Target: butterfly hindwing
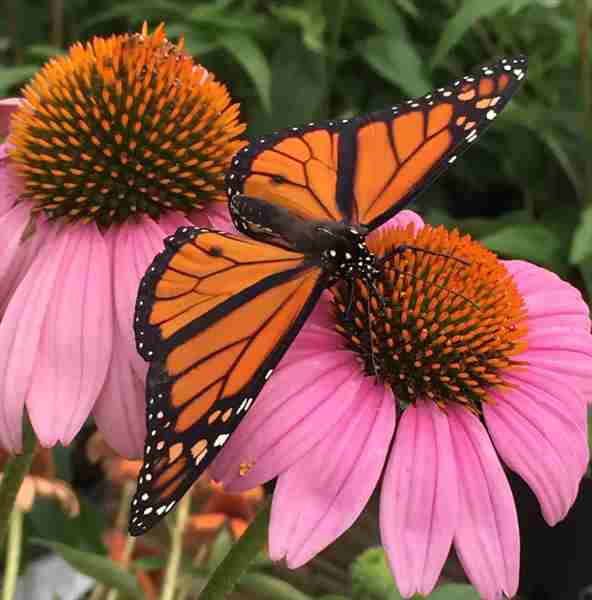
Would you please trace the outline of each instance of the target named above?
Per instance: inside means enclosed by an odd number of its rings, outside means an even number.
[[[503,109],[525,75],[527,58],[519,57],[512,59],[503,59],[492,65],[482,67],[474,76],[467,76],[420,98],[409,100],[385,110],[354,118],[328,121],[287,129],[259,139],[238,153],[233,162],[227,178],[229,197],[240,193],[270,201],[308,219],[328,219],[366,226],[371,230],[385,222],[418,195],[456,160]]]
[[[151,527],[168,512],[215,457],[247,411],[314,305],[326,283],[320,267],[301,254],[236,236],[194,228],[183,228],[166,240],[167,248],[153,262],[142,282],[137,303],[135,328],[138,350],[150,364],[147,380],[147,436],[143,465],[132,507],[130,530],[136,536]]]

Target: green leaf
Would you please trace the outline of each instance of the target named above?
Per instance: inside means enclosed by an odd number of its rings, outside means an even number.
[[[238,585],[238,589],[252,595],[253,598],[264,600],[311,600],[310,596],[307,595],[297,589],[290,584],[270,575],[259,573],[246,573],[240,579]]]
[[[592,206],[588,206],[581,214],[581,219],[574,232],[570,254],[570,263],[575,264],[581,264],[584,260],[592,258]]]
[[[413,46],[404,39],[387,34],[379,34],[367,39],[358,46],[358,51],[370,66],[385,79],[401,88],[407,95],[418,96],[425,93],[432,87],[423,65],[421,58]]]
[[[12,67],[0,67],[0,96],[7,95],[10,90],[15,87],[26,82],[29,79],[38,71],[39,66],[30,64],[32,65],[27,65]]]
[[[158,570],[165,568],[168,561],[166,557],[152,556],[145,556],[135,560],[131,562],[131,566],[133,570],[151,571]]]
[[[529,260],[538,263],[546,263],[552,260],[555,254],[560,249],[560,242],[557,237],[550,229],[539,223],[532,222],[525,224],[519,223],[505,226],[493,233],[480,238],[480,242],[493,251],[504,256]]]
[[[302,40],[305,46],[309,49],[318,52],[324,51],[324,41],[323,37],[326,27],[326,21],[321,9],[321,4],[315,1],[313,4],[309,2],[306,7],[286,6],[279,5],[270,7],[272,13],[280,21],[291,25],[295,25],[301,29],[302,33]]]
[[[352,592],[354,600],[398,600],[402,598],[397,590],[383,549],[379,547],[375,547],[367,550],[359,556],[355,560],[351,567],[352,587]]]
[[[444,30],[441,35],[432,60],[432,66],[440,64],[453,47],[456,46],[461,39],[474,24],[480,19],[488,17],[493,15],[504,8],[508,8],[515,0],[464,0],[464,1],[457,13],[448,21]]]
[[[144,595],[135,577],[123,569],[116,563],[102,555],[82,551],[63,544],[37,538],[33,538],[31,542],[51,550],[58,554],[74,568],[80,572],[93,578],[107,587],[118,591],[131,598],[143,599]]]
[[[218,533],[214,541],[211,546],[209,560],[208,558],[207,567],[209,571],[214,571],[228,553],[233,544],[233,539],[226,527],[222,527]]]
[[[341,595],[331,594],[332,595],[326,595],[322,596],[317,600],[350,600],[346,597]]]
[[[272,115],[256,114],[252,123],[252,132],[256,135],[265,133],[275,129],[315,120],[321,115],[323,102],[326,92],[326,70],[324,58],[317,53],[309,50],[303,45],[296,35],[292,34],[283,37],[271,60],[272,82],[271,88],[272,106]]]
[[[479,595],[472,586],[465,584],[445,584],[435,589],[428,597],[429,600],[479,600],[480,596]]]
[[[356,10],[360,12],[361,16],[367,20],[378,29],[392,34],[393,37],[404,38],[407,40],[408,35],[406,30],[405,25],[400,13],[391,2],[386,2],[383,0],[358,0]]]
[[[578,266],[584,280],[586,289],[588,296],[592,297],[592,257],[581,262]]]
[[[29,521],[32,525],[35,535],[41,538],[49,539],[87,551],[96,552],[101,552],[104,548],[101,537],[105,529],[104,516],[92,503],[83,498],[79,498],[80,512],[78,516],[72,518],[66,515],[59,504],[54,500],[47,498],[41,498],[35,501],[33,509],[27,516]]]
[[[32,60],[45,61],[52,57],[64,54],[64,50],[58,47],[47,44],[34,44],[27,47],[26,52],[27,56],[31,58]]]
[[[226,49],[245,69],[251,78],[257,90],[263,106],[267,112],[271,112],[271,76],[269,64],[265,56],[257,44],[248,36],[238,32],[226,32],[219,39],[220,45]]]

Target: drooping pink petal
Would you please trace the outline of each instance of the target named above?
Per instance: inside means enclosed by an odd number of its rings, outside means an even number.
[[[137,354],[134,337],[133,322],[136,300],[140,281],[156,255],[164,249],[164,238],[173,233],[178,227],[190,225],[189,221],[179,214],[171,213],[162,218],[158,223],[146,216],[139,218],[138,222],[126,222],[109,231],[106,237],[112,256],[114,298],[118,328],[121,333],[121,342],[124,346],[122,356],[126,356],[131,363],[138,377],[145,377],[145,361]]]
[[[7,143],[0,145],[0,217],[13,208],[19,199],[23,189],[22,179],[15,173],[7,154]],[[31,206],[27,201],[24,205]]]
[[[274,493],[270,527],[269,554],[274,561],[285,557],[290,568],[296,568],[307,562],[349,528],[357,518],[366,504],[375,487],[383,467],[395,424],[395,407],[392,393],[382,386],[375,386],[373,381],[366,377],[358,392],[358,402],[317,445],[280,476]]]
[[[48,234],[52,227],[48,225],[44,219],[38,217],[34,228],[34,232],[30,235],[26,234],[24,239],[20,238],[18,246],[13,255],[10,264],[3,274],[0,284],[0,318],[2,317],[12,296],[33,262],[41,250]]]
[[[0,323],[0,442],[4,448],[11,452],[20,452],[22,447],[22,412],[37,355],[41,330],[48,304],[53,294],[54,284],[63,254],[63,249],[58,248],[55,254],[43,253],[33,262],[34,269],[29,270],[8,305]],[[56,228],[53,228],[48,237],[48,243],[52,248],[56,243]]]
[[[26,402],[30,418],[41,445],[52,446],[59,441],[64,445],[69,444],[88,416],[103,386],[111,355],[112,341],[112,324],[110,307],[111,291],[109,261],[103,237],[94,224],[63,227],[53,240],[47,242],[43,254],[51,257],[55,270],[50,278],[41,268],[41,261],[35,261],[11,302],[15,302],[21,287],[28,289],[29,277],[48,278],[51,290],[44,307],[45,312],[41,324]],[[36,298],[32,292],[28,299]]]
[[[362,381],[359,367],[350,352],[326,352],[320,351],[303,359],[277,369],[245,418],[230,438],[227,444],[212,464],[211,472],[214,478],[221,481],[229,491],[242,491],[269,480],[286,470],[328,434],[344,414],[348,413],[356,402]],[[244,477],[239,474],[239,465],[245,461],[254,465]]]
[[[527,482],[539,500],[544,517],[551,526],[564,518],[576,497],[581,479],[587,468],[589,456],[586,429],[586,412],[584,400],[579,397],[578,389],[571,387],[566,379],[548,374],[538,375],[530,369],[506,374],[507,380],[513,387],[491,391],[495,403],[486,403],[483,408],[485,421],[496,448],[504,462]]]
[[[380,505],[380,525],[382,542],[385,547],[400,593],[407,598],[416,593],[428,595],[435,585],[450,549],[458,518],[458,489],[456,467],[452,446],[450,428],[446,414],[432,402],[419,401],[405,410],[398,427],[392,452],[389,458],[382,485]]]
[[[115,326],[114,344],[109,368],[103,389],[93,409],[93,413],[97,426],[110,446],[117,452],[129,459],[141,458],[146,434],[145,399],[145,377],[139,378],[123,350],[125,343],[117,326]],[[147,363],[144,368],[147,372]]]
[[[110,291],[107,259],[101,235],[92,227],[60,229],[52,226],[44,242],[44,252],[38,254],[10,300],[0,326],[0,442],[10,451],[20,451],[22,410],[26,398],[30,416],[43,444],[50,445],[59,439],[67,443],[87,415],[102,385],[111,349],[111,327],[105,308],[109,306]]]
[[[7,286],[7,280],[12,280],[14,276],[13,271],[19,264],[19,253],[22,247],[22,237],[30,217],[30,212],[29,207],[22,203],[8,210],[7,212],[0,216],[0,248],[2,249],[0,253],[0,289],[4,290]],[[0,291],[0,297],[4,292]]]
[[[459,487],[459,504],[458,523],[454,539],[455,548],[466,574],[484,600],[501,600],[503,592],[509,597],[514,596],[517,590],[520,558],[518,522],[514,500],[505,474],[485,429],[476,416],[463,407],[448,406],[447,411],[451,429],[452,444],[457,467],[457,479]]]
[[[0,138],[8,135],[9,131],[10,119],[13,112],[18,108],[22,101],[20,98],[7,98],[0,100]]]

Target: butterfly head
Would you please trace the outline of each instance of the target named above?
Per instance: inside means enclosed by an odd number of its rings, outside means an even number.
[[[350,280],[360,278],[366,280],[372,280],[378,273],[376,257],[369,249],[366,244],[365,237],[366,232],[360,228],[339,224],[328,224],[318,225],[316,229],[319,243],[323,246],[321,253],[321,263],[326,272],[336,279],[346,279]]]

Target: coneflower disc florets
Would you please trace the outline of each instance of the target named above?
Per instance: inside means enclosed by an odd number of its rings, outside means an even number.
[[[246,127],[238,121],[238,104],[232,104],[225,86],[183,52],[183,41],[176,45],[168,41],[162,25],[150,36],[145,25],[142,32],[94,39],[85,45],[75,44],[66,56],[52,59],[24,89],[24,103],[13,117],[9,142],[13,145],[12,156],[25,181],[24,196],[51,217],[88,221],[92,219],[105,226],[126,220],[131,214],[146,213],[155,218],[168,209],[187,212],[224,197],[224,172],[234,154],[244,143],[235,139]]]
[[[458,232],[426,226],[416,234],[411,226],[405,229],[393,229],[379,233],[368,240],[369,249],[378,257],[389,255],[395,247],[406,245],[416,247],[395,255],[384,263],[368,300],[368,288],[358,281],[354,291],[353,314],[347,315],[348,291],[344,286],[335,290],[335,306],[336,329],[347,339],[347,345],[358,353],[368,374],[376,376],[390,386],[401,401],[408,403],[418,398],[429,398],[442,405],[448,402],[460,402],[478,412],[490,386],[504,385],[503,370],[517,364],[512,357],[525,350],[526,312],[524,302],[507,270],[495,255],[467,236],[460,236]],[[435,252],[440,256],[421,252],[421,248]]]

